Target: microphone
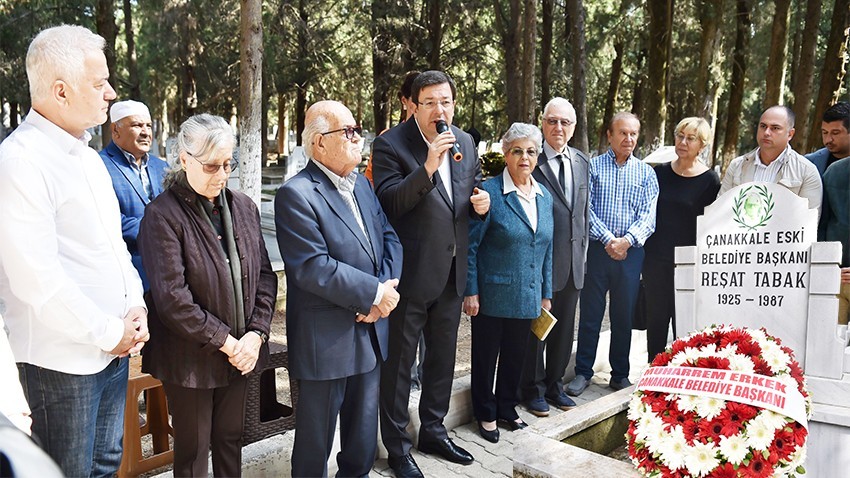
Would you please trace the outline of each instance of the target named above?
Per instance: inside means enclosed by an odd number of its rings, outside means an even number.
[[[456,162],[459,162],[464,158],[457,143],[454,143],[451,148],[451,155]],[[443,120],[439,120],[436,124],[436,131],[440,134],[449,130],[447,123]]]

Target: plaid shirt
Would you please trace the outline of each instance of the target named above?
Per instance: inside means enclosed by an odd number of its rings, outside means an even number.
[[[655,229],[656,210],[659,188],[656,175],[651,167],[635,157],[631,155],[623,166],[618,166],[613,152],[609,149],[606,153],[593,158],[590,163],[590,187],[589,191],[590,207],[590,239],[599,241],[605,244],[617,237],[625,237],[633,247],[642,247],[645,242]]]

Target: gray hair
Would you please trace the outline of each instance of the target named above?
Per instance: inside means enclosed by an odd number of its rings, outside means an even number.
[[[180,155],[185,153],[200,160],[221,149],[227,149],[234,150],[236,146],[236,139],[231,127],[222,117],[203,113],[191,117],[181,124],[176,140],[170,149],[168,156],[170,167],[163,181],[163,188],[166,189],[175,183],[182,182],[185,178],[186,173],[181,166]]]
[[[531,140],[539,151],[542,147],[542,133],[538,127],[530,124],[515,122],[510,127],[504,134],[501,139],[503,152],[507,152],[514,143],[520,140],[527,139]]]
[[[76,88],[84,77],[86,57],[93,53],[102,52],[106,46],[104,38],[81,26],[67,25],[61,25],[43,30],[34,38],[29,47],[26,58],[26,70],[29,83],[31,101],[34,103],[45,100],[51,95],[51,88],[56,80],[61,80]]]
[[[304,148],[306,157],[313,158],[313,143],[315,136],[323,133],[330,129],[329,113],[328,109],[320,109],[315,115],[312,120],[306,124],[302,133],[302,144]]]
[[[577,119],[576,118],[576,114],[574,106],[566,99],[562,97],[555,97],[550,100],[545,106],[541,116],[545,117],[548,116],[549,109],[556,106],[562,106],[572,113],[571,115],[573,120]]]

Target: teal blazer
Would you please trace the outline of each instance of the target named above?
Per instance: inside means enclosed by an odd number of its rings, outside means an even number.
[[[531,319],[539,316],[542,298],[552,298],[553,202],[551,194],[538,182],[543,195],[536,195],[538,221],[535,233],[516,193],[503,194],[503,179],[501,175],[484,182],[482,186],[490,195],[490,209],[484,220],[471,222],[469,231],[468,274],[465,296],[479,295],[480,313],[496,317]],[[508,174],[506,169],[502,174]]]

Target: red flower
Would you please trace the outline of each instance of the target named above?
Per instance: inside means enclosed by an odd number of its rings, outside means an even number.
[[[696,367],[713,369],[717,369],[728,370],[730,366],[730,362],[727,358],[717,357],[700,357],[696,363]]]
[[[720,417],[716,417],[715,419],[709,421],[707,420],[701,420],[699,423],[699,430],[701,434],[700,441],[707,444],[709,439],[714,443],[719,443],[720,435],[724,428],[724,423]]]
[[[656,355],[651,364],[653,366],[667,366],[672,359],[673,355],[669,352],[663,352]]]
[[[721,412],[720,417],[726,420],[738,422],[742,424],[747,421],[753,418],[758,414],[759,410],[751,405],[743,404],[737,402],[727,401],[725,409]]]
[[[699,432],[699,425],[696,420],[692,420],[687,422],[682,425],[684,435],[689,446],[695,444],[696,437]]]
[[[775,452],[777,455],[777,460],[787,460],[788,458],[793,452],[796,447],[795,444],[795,437],[793,432],[790,427],[786,427],[776,433],[772,444],[770,448],[771,458]]]
[[[739,473],[732,464],[727,462],[720,466],[719,466],[707,475],[707,478],[739,478]]]
[[[721,337],[720,342],[720,346],[721,348],[725,347],[729,345],[736,345],[746,341],[750,343],[751,339],[748,333],[741,329],[734,329],[726,333]]]
[[[751,357],[754,364],[754,372],[758,374],[770,377],[774,376],[774,374],[765,360],[761,356]]]
[[[761,348],[755,341],[751,340],[743,340],[737,344],[738,353],[751,357],[758,357],[761,353]]]
[[[679,353],[683,351],[687,346],[685,341],[683,340],[677,340],[672,344],[671,349],[671,356],[674,356]]]
[[[805,444],[808,432],[806,428],[796,421],[791,424],[794,436],[794,442],[798,447]]]
[[[773,474],[773,467],[763,456],[761,452],[755,452],[749,464],[746,468],[746,476],[754,478],[770,478]]]

